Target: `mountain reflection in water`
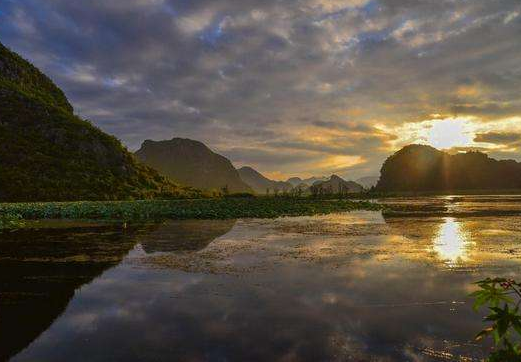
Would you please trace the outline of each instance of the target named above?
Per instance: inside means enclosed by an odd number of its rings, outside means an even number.
[[[231,230],[235,223],[235,220],[172,220],[164,223],[154,229],[154,230],[143,235],[138,240],[147,254],[162,252],[195,251],[203,249],[211,242],[220,236],[225,234]]]
[[[521,272],[521,216],[439,217],[384,217],[378,212],[355,212],[342,214],[270,220],[206,221],[176,221],[134,232],[127,237],[134,246],[119,265],[107,269],[88,284],[76,290],[58,312],[51,313],[54,321],[35,341],[14,357],[13,361],[168,361],[172,360],[215,361],[346,361],[480,361],[491,345],[474,343],[473,336],[482,326],[481,316],[472,311],[469,296],[474,281],[487,276],[513,276]],[[44,306],[35,303],[31,308],[45,314]]]
[[[89,283],[108,269],[118,264],[139,240],[146,252],[193,250],[202,249],[214,239],[227,232],[232,228],[235,221],[216,222],[212,221],[190,221],[184,222],[172,221],[157,225],[150,225],[125,229],[118,225],[105,225],[77,226],[73,223],[68,227],[29,229],[0,233],[0,361],[7,360],[28,345],[52,324],[57,317],[63,313],[75,293],[81,286]]]
[[[24,230],[0,233],[0,360],[6,360],[24,348],[49,327],[52,323],[65,309],[77,289],[102,274],[103,271],[119,263],[133,246],[133,242],[127,233],[118,228],[108,227],[94,227],[86,229],[73,227],[66,229],[58,228],[54,229]]]

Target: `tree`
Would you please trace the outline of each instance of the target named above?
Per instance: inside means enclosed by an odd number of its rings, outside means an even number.
[[[229,194],[229,190],[228,185],[226,185],[220,189],[222,190],[221,191],[224,196],[230,195]]]
[[[490,355],[487,361],[492,362],[521,361],[521,343],[518,341],[521,336],[521,314],[519,310],[521,299],[521,283],[515,281],[511,279],[499,278],[492,279],[488,278],[476,283],[480,289],[470,295],[475,298],[474,309],[477,310],[484,305],[488,305],[490,313],[484,320],[493,323],[476,335],[476,340],[480,340],[487,336],[492,336],[496,346],[494,351]]]

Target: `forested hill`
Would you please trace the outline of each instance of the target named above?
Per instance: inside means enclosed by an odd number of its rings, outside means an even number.
[[[146,140],[142,145],[140,149],[136,152],[136,156],[145,164],[158,170],[163,174],[180,183],[202,189],[220,192],[226,188],[230,193],[253,192],[251,188],[244,182],[241,179],[237,171],[229,160],[223,156],[214,152],[201,142],[193,140],[181,138],[174,138],[170,140],[158,141]]]
[[[0,201],[116,200],[133,198],[174,197],[194,196],[199,193],[195,190],[175,185],[154,170],[139,163],[122,145],[117,139],[107,134],[73,114],[73,109],[62,91],[46,76],[35,67],[8,49],[0,43]]]
[[[404,192],[409,191],[439,191],[462,190],[498,190],[521,189],[521,163],[511,160],[496,160],[483,153],[474,151],[465,153],[450,154],[425,145],[409,145],[397,152],[386,160],[382,166],[380,179],[377,185],[377,190],[384,191]]]

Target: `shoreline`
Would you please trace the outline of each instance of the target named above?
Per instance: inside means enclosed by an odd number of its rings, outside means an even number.
[[[10,228],[23,227],[24,220],[54,219],[85,220],[156,221],[164,219],[180,220],[189,219],[208,219],[269,218],[274,218],[286,216],[303,216],[360,210],[367,210],[376,211],[384,208],[379,204],[368,201],[358,201],[342,199],[330,200],[307,198],[263,197],[246,198],[193,199],[171,200],[155,200],[96,202],[92,201],[80,202],[56,202],[0,204],[0,228]]]

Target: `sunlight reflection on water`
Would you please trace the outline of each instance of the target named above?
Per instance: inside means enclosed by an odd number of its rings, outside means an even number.
[[[463,230],[461,223],[452,218],[445,218],[433,242],[433,248],[440,258],[444,260],[447,265],[452,267],[468,260],[468,253],[472,243],[469,239],[468,233]]]
[[[13,361],[166,361],[176,360],[313,361],[482,361],[492,345],[470,342],[475,332],[482,328],[482,319],[471,308],[472,283],[491,275],[504,277],[521,274],[521,216],[446,217],[436,216],[387,217],[379,212],[353,212],[348,213],[267,220],[252,219],[217,221],[200,220],[168,221],[156,225],[110,229],[101,228],[39,229],[0,234],[0,356],[14,356]],[[2,298],[6,291],[8,296],[18,294],[24,298]],[[46,289],[46,302],[42,302],[42,288]]]

